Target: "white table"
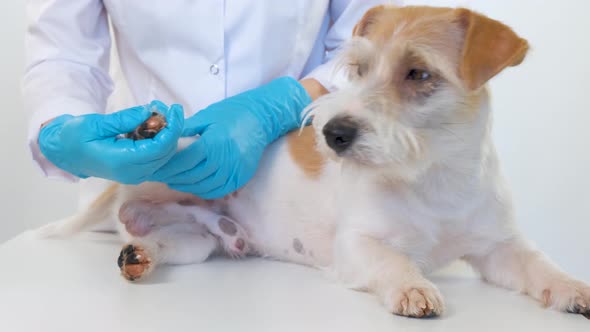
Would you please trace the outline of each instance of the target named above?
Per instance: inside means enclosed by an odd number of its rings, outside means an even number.
[[[120,247],[119,239],[114,234],[86,233],[75,239],[61,240],[37,240],[28,233],[24,234],[0,246],[0,332],[135,331],[229,331],[233,332],[294,331],[455,331],[560,331],[590,331],[590,321],[579,315],[565,314],[543,309],[535,302],[523,296],[483,284],[463,269],[454,267],[440,273],[432,280],[440,287],[447,304],[448,311],[442,318],[422,320],[399,317],[386,313],[374,298],[366,294],[347,290],[327,280],[318,271],[297,265],[254,259],[235,261],[219,258],[200,265],[161,267],[148,281],[138,284],[128,283],[119,276],[116,261]]]

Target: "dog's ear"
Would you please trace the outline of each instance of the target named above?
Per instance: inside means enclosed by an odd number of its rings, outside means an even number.
[[[353,36],[363,37],[367,35],[369,31],[371,26],[375,23],[378,16],[385,8],[384,4],[370,8],[364,15],[361,19],[355,26],[352,33]]]
[[[479,89],[480,87],[507,67],[519,65],[523,60],[529,48],[528,43],[525,39],[520,38],[512,29],[502,23],[466,9],[461,8],[456,10],[456,15],[457,21],[464,31],[463,51],[459,63],[459,74],[468,89],[473,90]]]

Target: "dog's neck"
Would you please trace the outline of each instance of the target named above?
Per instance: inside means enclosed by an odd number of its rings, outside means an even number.
[[[372,181],[379,190],[399,192],[420,198],[426,204],[445,205],[449,206],[473,199],[477,199],[478,193],[482,191],[482,186],[487,185],[491,176],[497,172],[497,159],[491,135],[491,111],[487,91],[483,90],[480,97],[479,109],[471,110],[478,115],[470,125],[467,133],[468,139],[464,139],[448,154],[434,161],[415,177],[411,178],[406,178],[385,172],[373,177]]]

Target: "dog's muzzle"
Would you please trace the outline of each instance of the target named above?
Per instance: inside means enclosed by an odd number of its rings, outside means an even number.
[[[337,117],[332,119],[324,126],[322,131],[328,146],[337,153],[342,153],[352,145],[358,134],[358,123],[354,121],[351,117],[345,116],[347,117]]]

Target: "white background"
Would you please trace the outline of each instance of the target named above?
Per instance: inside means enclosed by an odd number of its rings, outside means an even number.
[[[523,0],[423,1],[415,0],[407,3],[452,4],[461,3],[504,21],[530,42],[532,50],[522,66],[510,69],[495,79],[491,84],[495,114],[495,137],[506,175],[512,185],[519,224],[525,233],[542,249],[565,269],[590,282],[590,266],[587,262],[590,251],[590,123],[590,20],[590,1],[582,0],[549,1],[545,0]],[[20,96],[20,82],[23,66],[24,1],[0,1],[0,11],[3,15],[0,32],[2,51],[0,58],[0,102],[3,117],[0,126],[0,243],[24,230],[70,214],[76,209],[77,185],[44,179],[30,161],[26,145],[26,123]]]
[[[76,186],[58,181],[51,181],[43,178],[40,172],[34,167],[27,150],[26,137],[27,120],[24,113],[20,87],[24,64],[25,4],[27,0],[12,0],[8,1],[0,1],[0,12],[2,16],[0,28],[0,100],[2,119],[0,123],[0,191],[0,243],[25,229],[65,216],[75,211],[76,207],[78,190]]]

